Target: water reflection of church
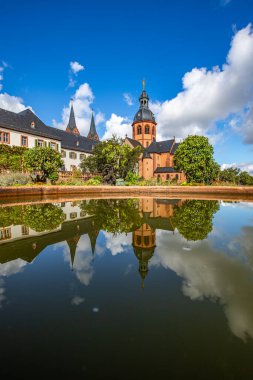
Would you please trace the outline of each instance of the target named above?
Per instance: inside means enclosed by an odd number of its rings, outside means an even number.
[[[148,272],[148,264],[154,253],[156,245],[156,229],[162,230],[173,231],[174,233],[175,226],[174,228],[172,219],[175,205],[181,206],[182,201],[171,199],[157,199],[145,198],[139,200],[139,211],[142,217],[142,225],[132,233],[132,243],[135,254],[139,262],[139,272],[142,279],[142,287],[144,284],[144,280]]]
[[[75,265],[75,259],[78,243],[82,235],[88,235],[90,242],[91,254],[95,254],[96,243],[99,232],[98,221],[99,215],[90,215],[83,211],[78,202],[68,202],[54,205],[60,207],[64,216],[64,221],[56,228],[50,231],[37,232],[26,225],[16,224],[6,225],[1,227],[2,230],[8,230],[8,234],[1,234],[4,238],[0,240],[0,263],[3,264],[17,259],[21,259],[30,263],[48,246],[66,241],[68,245],[72,269]],[[143,284],[148,272],[148,264],[154,253],[156,245],[156,229],[174,231],[173,220],[174,205],[181,205],[182,201],[177,200],[145,198],[135,202],[136,213],[139,214],[138,228],[130,228],[129,232],[132,232],[132,244],[134,253],[139,262],[139,271]],[[22,208],[24,206],[17,206]]]

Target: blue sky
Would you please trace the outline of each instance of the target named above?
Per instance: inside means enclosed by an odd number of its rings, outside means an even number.
[[[16,111],[30,106],[42,120],[48,124],[64,128],[68,117],[70,97],[74,97],[74,105],[80,129],[83,134],[87,134],[91,109],[95,112],[100,137],[109,137],[114,131],[123,136],[131,133],[131,121],[138,107],[138,97],[141,90],[141,79],[146,78],[148,92],[152,101],[151,106],[157,117],[159,137],[165,139],[175,135],[179,140],[192,133],[206,134],[215,145],[215,156],[220,164],[236,163],[253,171],[253,112],[251,108],[253,101],[253,39],[250,24],[253,20],[253,2],[249,0],[179,0],[175,1],[157,0],[115,1],[47,0],[31,1],[25,0],[8,1],[0,0],[1,19],[0,66],[0,107]],[[226,60],[230,51],[230,61]],[[222,66],[227,62],[227,67]]]

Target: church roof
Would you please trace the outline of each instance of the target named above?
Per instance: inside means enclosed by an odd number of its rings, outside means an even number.
[[[145,81],[143,81],[143,89],[141,94],[139,98],[140,106],[139,104],[139,109],[135,115],[134,118],[134,123],[140,121],[138,122],[145,121],[150,121],[155,123],[155,119],[154,115],[150,109],[149,108],[148,101],[149,103],[149,98],[147,93],[145,89]]]
[[[137,112],[134,117],[134,122],[143,121],[150,121],[155,122],[155,118],[154,115],[151,110],[147,107],[141,107]]]
[[[172,154],[174,154],[179,145],[179,143],[175,143],[172,148],[171,153]]]
[[[174,141],[174,139],[170,140],[166,140],[158,142],[157,141],[153,141],[146,150],[147,151],[150,153],[166,153],[170,152],[172,147],[173,147]]]
[[[67,129],[71,129],[69,130],[73,131],[76,129],[77,129],[75,118],[73,106],[73,104],[71,104],[71,107],[69,121],[67,127]]]
[[[0,108],[0,127],[6,128],[17,131],[37,136],[51,139],[61,141],[61,145],[63,149],[73,150],[90,153],[92,152],[94,145],[98,143],[97,141],[93,140],[92,141],[86,137],[69,133],[63,130],[45,125],[29,108],[19,113],[8,111]],[[35,124],[35,128],[30,127],[32,122],[36,123]]]
[[[92,111],[91,124],[90,122],[90,127],[88,135],[89,140],[90,139],[98,139],[98,135],[96,130],[94,116],[93,112]]]
[[[128,137],[125,138],[131,143],[131,144],[134,148],[138,146],[143,147],[141,143],[138,141]]]

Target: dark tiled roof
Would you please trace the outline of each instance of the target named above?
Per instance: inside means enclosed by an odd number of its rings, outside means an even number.
[[[77,129],[75,118],[73,106],[73,104],[71,104],[71,108],[69,120],[67,127],[68,128],[73,131],[73,130]]]
[[[180,172],[176,170],[172,167],[157,167],[155,171],[153,172],[156,173],[178,173]]]
[[[172,148],[171,153],[172,154],[174,154],[179,145],[179,143],[175,143]]]
[[[45,125],[32,111],[28,109],[23,111],[20,113],[16,113],[2,109],[0,107],[0,127],[5,127],[16,131],[23,132],[34,135],[39,136],[60,140],[61,139],[57,138],[52,130],[55,129]],[[35,129],[31,128],[31,123],[35,121]]]
[[[91,139],[96,139],[96,136],[98,139],[98,135],[96,130],[94,116],[92,111],[91,123],[90,124],[90,129],[88,134],[88,138]]]
[[[62,148],[84,152],[91,153],[94,146],[99,142],[97,141],[91,140],[86,137],[72,134],[60,129],[52,127],[46,126],[31,110],[27,109],[17,114],[13,112],[7,111],[0,108],[0,126],[17,131],[48,138],[61,141]],[[31,123],[35,121],[35,129],[31,128]]]
[[[135,140],[128,137],[125,138],[131,143],[133,147],[137,147],[138,146],[143,147],[141,143],[140,142]]]
[[[157,142],[158,141],[153,141],[146,150],[150,153],[165,153],[170,152],[172,147],[174,143],[174,139],[170,140],[168,140]]]
[[[145,158],[152,159],[151,155],[150,154],[146,149],[143,154],[142,159],[147,159]]]

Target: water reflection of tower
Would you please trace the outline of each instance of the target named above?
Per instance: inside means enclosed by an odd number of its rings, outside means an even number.
[[[172,199],[159,199],[145,198],[139,200],[139,211],[142,217],[142,226],[134,231],[132,237],[132,243],[135,254],[139,262],[139,270],[142,280],[142,286],[143,288],[145,278],[148,272],[148,264],[154,253],[156,245],[156,229],[171,231],[175,229],[172,221],[174,212],[174,205],[182,206],[182,200]]]
[[[132,243],[134,250],[134,252],[139,262],[139,272],[142,279],[142,289],[144,286],[144,280],[147,275],[148,271],[148,262],[152,257],[154,253],[156,242],[156,237],[155,230],[147,223],[143,223],[141,227],[135,230],[132,235]],[[145,220],[152,216],[154,203],[153,199],[141,199],[139,202],[139,210]]]

